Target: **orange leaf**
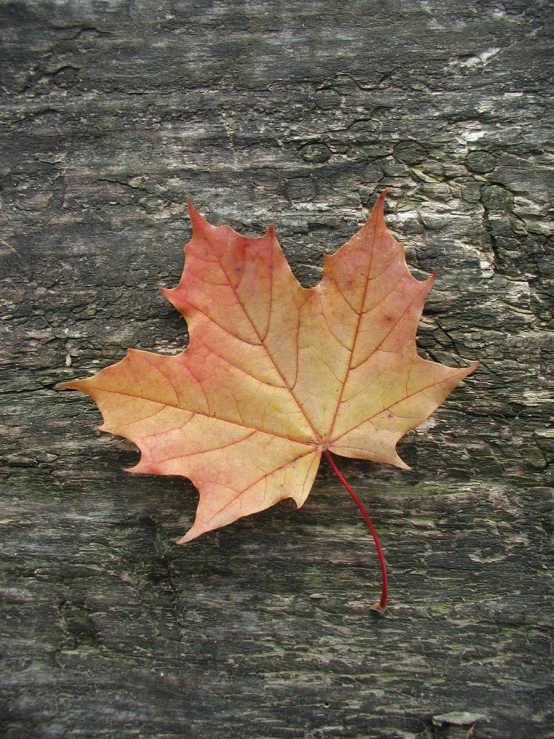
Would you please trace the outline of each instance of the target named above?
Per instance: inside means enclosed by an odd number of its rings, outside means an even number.
[[[421,282],[410,276],[401,246],[388,232],[383,215],[384,192],[379,198],[366,225],[332,256],[324,258],[323,278],[315,288],[304,289],[294,277],[278,243],[272,226],[261,238],[246,238],[227,226],[210,226],[190,204],[193,237],[185,248],[186,262],[180,285],[163,293],[187,320],[190,338],[188,349],[176,356],[162,356],[130,349],[125,359],[90,378],[61,384],[89,394],[99,406],[105,421],[101,429],[128,438],[141,449],[141,461],[130,471],[151,474],[181,475],[190,479],[201,493],[195,524],[179,543],[188,542],[201,534],[267,508],[290,496],[301,506],[309,494],[323,451],[409,468],[396,453],[396,442],[408,431],[422,422],[479,363],[467,368],[450,368],[418,357],[414,335],[433,277]]]

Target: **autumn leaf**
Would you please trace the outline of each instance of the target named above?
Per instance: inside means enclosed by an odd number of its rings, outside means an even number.
[[[176,356],[161,356],[131,349],[123,360],[92,377],[60,385],[87,393],[98,405],[105,421],[101,429],[131,439],[141,450],[141,460],[130,472],[188,477],[199,490],[200,498],[195,523],[179,544],[291,497],[301,507],[310,492],[322,453],[365,459],[408,469],[395,450],[399,439],[429,416],[463,378],[477,367],[451,368],[420,358],[416,352],[415,335],[425,299],[435,277],[419,282],[408,271],[402,246],[388,233],[383,214],[384,192],[365,225],[332,256],[325,256],[322,281],[308,290],[297,282],[281,250],[272,227],[260,238],[246,238],[227,226],[213,227],[190,205],[193,235],[185,250],[185,268],[178,287],[162,291],[187,321],[190,339],[188,349]]]

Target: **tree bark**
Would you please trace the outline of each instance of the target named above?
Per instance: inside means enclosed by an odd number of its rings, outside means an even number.
[[[491,738],[552,737],[552,461],[554,457],[552,192],[554,183],[552,91],[554,6],[546,0],[461,2],[404,0],[192,2],[140,0],[23,0],[0,3],[2,58],[0,93],[1,465],[2,595],[0,731],[4,737],[254,737]],[[129,346],[170,354],[186,347],[186,326],[156,289],[177,284],[190,231],[186,205],[189,195],[205,218],[255,236],[272,223],[299,280],[310,286],[320,278],[323,253],[332,253],[362,224],[382,189],[389,188],[387,223],[406,248],[409,265],[418,278],[438,271],[417,336],[420,354],[453,366],[481,358],[481,366],[426,423],[402,441],[399,450],[411,473],[339,458],[338,463],[369,509],[384,547],[390,573],[391,608],[383,619],[368,610],[379,594],[379,565],[364,523],[324,462],[309,500],[300,511],[285,503],[179,548],[173,543],[193,521],[197,495],[188,480],[127,475],[138,454],[128,442],[95,431],[100,415],[87,397],[53,390],[55,383],[91,373],[122,358]]]

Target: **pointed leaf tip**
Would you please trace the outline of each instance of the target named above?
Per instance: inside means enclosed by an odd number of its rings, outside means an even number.
[[[384,204],[388,193],[388,189],[384,189],[379,195],[375,203],[374,208],[381,211],[381,213],[384,213]]]
[[[388,232],[388,229],[384,217],[384,204],[388,190],[384,189],[379,195],[373,206],[370,214],[367,220],[367,224],[373,224],[378,226]]]
[[[82,380],[70,380],[58,383],[54,386],[54,390],[66,390],[64,389],[73,390],[80,390],[77,386],[81,384]]]
[[[176,541],[176,545],[183,545],[190,542],[197,538],[203,533],[208,533],[196,530],[195,529],[194,525],[185,535]]]
[[[188,206],[189,217],[192,225],[193,232],[201,230],[207,226],[208,224],[195,207],[190,196],[189,196],[187,204]]]

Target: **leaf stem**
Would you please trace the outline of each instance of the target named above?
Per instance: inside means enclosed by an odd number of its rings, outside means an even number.
[[[388,580],[384,555],[378,535],[369,515],[360,499],[344,477],[337,466],[330,452],[326,449],[324,453],[333,471],[353,499],[365,520],[372,535],[376,547],[381,569],[382,579],[382,588],[380,600],[370,608],[377,611],[383,615],[387,607],[388,589]]]

